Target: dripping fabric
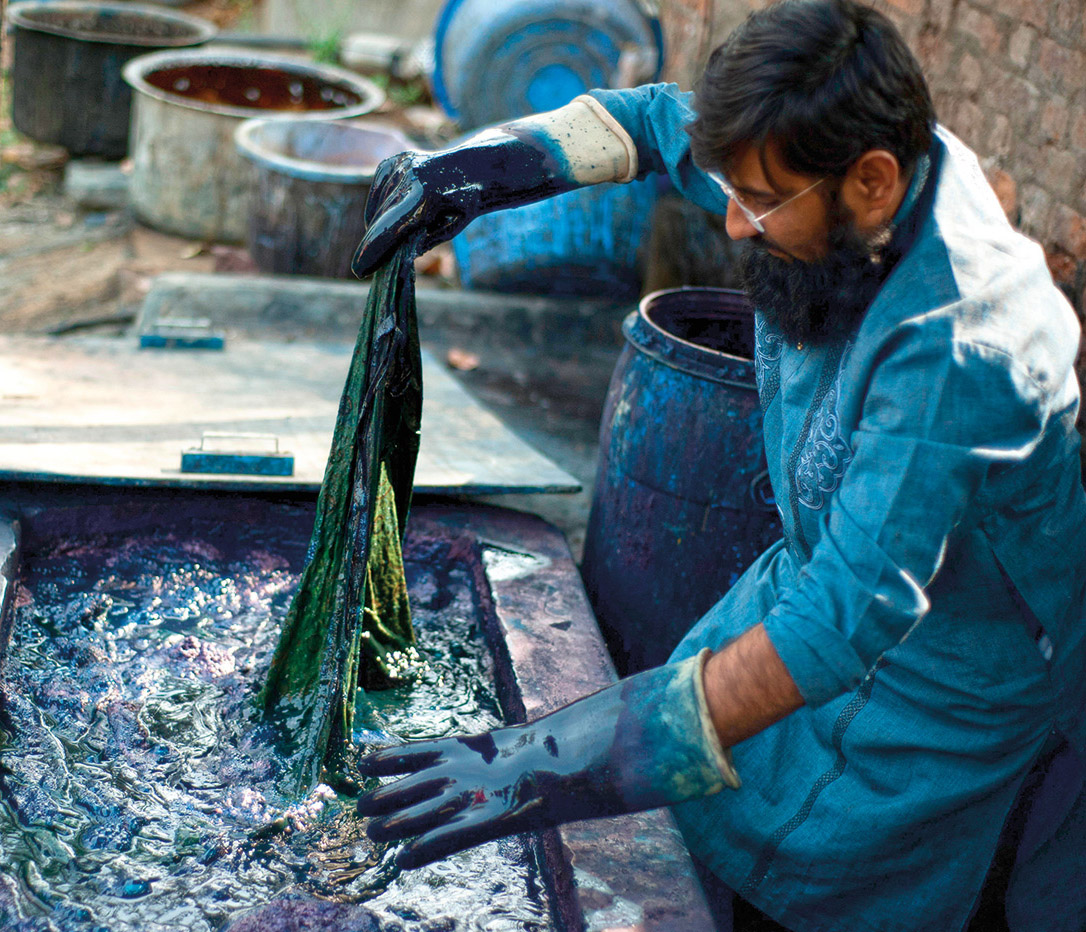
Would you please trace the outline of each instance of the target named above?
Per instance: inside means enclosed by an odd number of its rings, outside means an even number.
[[[341,400],[306,563],[283,626],[258,703],[279,724],[290,753],[295,791],[306,792],[319,778],[333,778],[352,729],[355,688],[385,688],[396,680],[396,659],[414,643],[401,550],[418,450],[422,400],[422,368],[414,300],[414,241],[403,245],[374,276]]]

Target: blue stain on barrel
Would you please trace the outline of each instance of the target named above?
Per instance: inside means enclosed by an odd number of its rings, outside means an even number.
[[[647,295],[623,324],[626,344],[615,367],[601,423],[599,464],[582,565],[585,585],[619,674],[626,675],[665,662],[686,631],[729,589],[758,554],[782,534],[767,471],[753,358],[753,310],[740,291],[699,288],[662,291]]]
[[[651,178],[626,184],[600,184],[574,190],[549,199],[482,215],[451,241],[462,285],[465,289],[571,297],[577,296],[636,301],[641,287],[640,247],[648,235],[653,211],[657,198],[657,181]]]

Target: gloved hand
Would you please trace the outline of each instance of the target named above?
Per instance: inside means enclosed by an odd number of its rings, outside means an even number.
[[[411,774],[403,779],[372,791],[358,800],[358,813],[375,817],[366,830],[374,841],[391,841],[419,835],[399,852],[396,862],[405,869],[421,866],[464,848],[510,834],[576,820],[634,812],[708,795],[740,784],[728,751],[721,748],[708,717],[702,684],[703,667],[709,650],[688,660],[642,672],[528,724],[502,728],[479,736],[436,739],[380,751],[361,759],[362,774],[374,776]]]
[[[479,214],[536,201],[586,185],[607,181],[631,181],[636,175],[636,149],[623,129],[594,98],[584,96],[557,110],[529,117],[486,130],[455,147],[431,153],[408,151],[384,160],[378,167],[365,208],[367,231],[353,259],[352,269],[358,278],[371,274],[409,234],[423,230],[420,252],[454,236]]]

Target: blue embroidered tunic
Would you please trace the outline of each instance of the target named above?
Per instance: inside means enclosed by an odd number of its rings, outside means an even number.
[[[1086,509],[1074,426],[1079,394],[1072,366],[1080,335],[1073,313],[1053,284],[1040,248],[1011,229],[972,152],[942,127],[894,222],[913,224],[914,237],[853,333],[833,343],[797,347],[756,317],[756,364],[769,468],[785,534],[686,636],[672,659],[719,647],[760,621],[808,704],[732,750],[744,787],[675,808],[692,852],[731,887],[784,925],[805,932],[950,932],[966,924],[1016,792],[1055,727],[1080,751],[1086,744],[1082,711],[1086,706]],[[680,191],[711,211],[726,211],[724,195],[691,162],[683,125],[692,119],[688,98],[671,85],[658,85],[619,92],[592,92],[629,133],[637,149],[641,173],[666,172]],[[1074,930],[1076,919],[1056,917],[1045,928]]]

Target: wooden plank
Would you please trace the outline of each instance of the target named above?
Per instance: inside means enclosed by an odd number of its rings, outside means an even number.
[[[268,342],[230,337],[223,351],[139,349],[136,337],[63,339],[24,336],[0,336],[0,479],[32,479],[211,488],[317,490],[322,477],[352,346],[338,343]],[[577,491],[578,481],[519,438],[467,393],[435,359],[424,353],[422,441],[416,477],[416,491],[466,494]],[[274,434],[296,461],[292,477],[188,474],[180,472],[181,450],[199,445],[204,431]]]

